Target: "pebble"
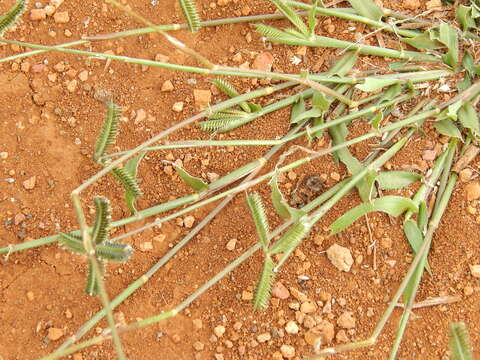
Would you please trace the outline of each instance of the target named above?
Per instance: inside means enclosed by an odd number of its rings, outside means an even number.
[[[253,293],[248,291],[244,291],[246,290],[242,291],[242,300],[245,301],[249,301],[253,299]]]
[[[326,320],[321,320],[319,324],[315,327],[311,329],[305,334],[304,338],[306,342],[310,345],[314,345],[319,338],[320,345],[324,345],[332,342],[335,334],[334,331],[334,325]]]
[[[70,17],[68,11],[64,11],[62,12],[56,12],[54,15],[54,19],[55,23],[60,23],[62,24],[67,23],[70,21]]]
[[[337,320],[337,325],[342,328],[346,329],[350,329],[355,328],[356,324],[356,320],[351,311],[347,311],[342,314],[341,314]]]
[[[295,357],[295,349],[293,346],[284,344],[284,345],[281,346],[280,351],[283,357],[287,359],[291,359],[291,358]]]
[[[55,341],[59,339],[64,336],[64,332],[63,329],[57,328],[51,327],[53,328],[49,328],[48,331],[47,338],[52,341]]]
[[[0,159],[4,159],[3,160],[7,159],[9,154],[7,153],[9,152],[0,152]]]
[[[272,295],[277,298],[283,300],[285,300],[289,298],[290,294],[289,290],[280,282],[278,281],[273,285],[272,290]]]
[[[26,295],[28,300],[31,301],[33,301],[35,298],[34,293],[32,291],[28,291]]]
[[[478,278],[480,278],[480,265],[470,265],[470,271],[473,277]]]
[[[204,348],[205,347],[203,343],[198,341],[197,341],[193,343],[193,348],[197,351],[202,351]]]
[[[172,110],[176,112],[182,112],[184,107],[184,103],[180,101],[181,102],[175,102],[172,107]]]
[[[263,333],[257,336],[257,341],[260,343],[264,343],[270,340],[271,340],[271,334],[267,332],[268,333]]]
[[[241,11],[243,16],[248,16],[251,12],[251,8],[247,5],[241,8],[243,9]]]
[[[27,73],[30,71],[31,65],[28,61],[23,61],[20,66],[21,71]]]
[[[88,79],[88,71],[86,70],[81,71],[78,75],[79,79],[83,82],[87,81]]]
[[[47,16],[52,16],[55,12],[56,11],[55,7],[51,5],[46,5],[44,9]]]
[[[300,307],[300,311],[305,314],[312,313],[316,311],[317,309],[317,307],[315,303],[311,301],[307,301],[307,302],[302,303]]]
[[[210,90],[208,90],[194,89],[193,92],[195,103],[198,107],[204,107],[211,103],[212,94]]]
[[[266,71],[270,71],[273,63],[274,59],[273,55],[269,52],[263,52],[256,56],[256,57],[252,65],[252,68],[257,70]]]
[[[153,246],[152,242],[142,242],[139,247],[142,252],[145,252],[153,250]]]
[[[418,9],[421,5],[420,1],[418,0],[405,0],[403,6],[405,9],[414,10]]]
[[[285,331],[289,334],[298,334],[299,330],[299,328],[296,322],[292,320],[292,321],[287,322],[286,326],[285,327]]]
[[[277,351],[273,353],[272,356],[272,360],[283,360],[283,357],[281,352]]]
[[[339,173],[335,172],[332,172],[330,175],[331,178],[335,181],[339,181],[341,177]]]
[[[220,177],[220,175],[216,173],[212,172],[208,172],[207,175],[207,177],[210,183],[211,183],[219,179]]]
[[[71,93],[75,92],[76,88],[77,88],[78,82],[77,80],[72,80],[67,82],[67,90]]]
[[[428,161],[432,161],[436,159],[437,154],[435,150],[425,150],[422,156],[423,160]]]
[[[293,287],[291,287],[290,290],[290,292],[294,298],[295,298],[301,302],[305,302],[308,301],[308,296],[301,292],[297,289]]]
[[[30,19],[33,21],[38,21],[46,19],[46,11],[43,9],[32,9],[30,12]]]
[[[188,216],[186,216],[183,220],[184,226],[187,228],[191,228],[193,225],[195,221],[195,220],[194,216],[190,215]]]
[[[349,342],[349,339],[347,334],[345,330],[342,329],[338,331],[335,337],[336,341],[340,343],[345,343]]]
[[[465,187],[466,196],[468,201],[479,199],[480,197],[480,182],[474,182],[467,184]]]
[[[334,266],[341,271],[349,272],[353,263],[353,259],[350,250],[335,243],[327,250],[327,256]]]
[[[28,179],[22,182],[23,186],[26,190],[30,190],[34,189],[34,188],[36,184],[36,176],[33,176]]]
[[[94,99],[103,103],[106,103],[112,100],[113,99],[113,95],[112,94],[109,90],[103,89],[97,89],[93,95]]]
[[[73,360],[83,360],[83,357],[81,353],[75,353],[73,356]]]
[[[467,168],[464,169],[459,172],[459,177],[462,182],[467,182],[471,180],[473,173],[471,169]]]
[[[145,110],[144,109],[140,109],[136,111],[136,116],[134,122],[136,124],[137,124],[143,121],[147,118],[147,114]]]
[[[214,332],[215,336],[217,336],[219,338],[223,336],[226,330],[224,326],[220,325],[214,328]]]
[[[232,251],[235,249],[237,241],[237,239],[233,239],[229,240],[226,246],[227,250]]]
[[[166,80],[162,85],[161,90],[163,92],[170,92],[174,90],[174,88],[173,84],[170,80]]]
[[[464,293],[467,297],[468,296],[472,295],[474,291],[473,287],[468,285],[464,287]]]

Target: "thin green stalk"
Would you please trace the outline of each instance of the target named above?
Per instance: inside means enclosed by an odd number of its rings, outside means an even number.
[[[99,297],[106,312],[107,318],[112,335],[115,349],[120,360],[126,360],[126,357],[123,348],[116,326],[108,295],[106,291],[105,285],[95,252],[82,207],[79,195],[77,192],[73,191],[71,197],[81,231],[84,247],[89,261],[93,268],[93,273],[96,279]]]

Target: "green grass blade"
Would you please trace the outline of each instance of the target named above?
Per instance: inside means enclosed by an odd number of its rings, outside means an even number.
[[[15,4],[5,13],[0,17],[0,36],[2,36],[5,32],[16,24],[20,16],[22,15],[26,8],[27,0],[17,0]]]
[[[373,20],[378,21],[382,18],[383,14],[382,9],[371,0],[348,0],[354,9],[361,15],[365,17]]]
[[[107,105],[107,115],[105,119],[99,136],[97,139],[94,149],[94,153],[93,157],[94,161],[99,162],[100,158],[105,154],[109,146],[114,143],[119,131],[118,121],[121,114],[121,108],[112,102],[108,102]]]
[[[385,196],[359,205],[348,211],[328,227],[331,231],[330,235],[334,235],[342,231],[352,224],[361,217],[371,212],[384,212],[395,217],[400,215],[405,211],[409,210],[415,213],[418,212],[418,208],[414,202],[410,199],[398,196]]]
[[[277,241],[270,247],[269,252],[272,255],[280,253],[291,253],[298,245],[308,234],[311,228],[311,224],[302,218],[301,218]]]
[[[200,29],[201,25],[200,26],[201,20],[195,3],[194,0],[179,0],[179,3],[181,7],[183,13],[187,21],[188,27],[191,32],[196,32]]]
[[[105,242],[100,244],[95,247],[95,252],[97,257],[104,260],[109,261],[120,262],[124,262],[128,261],[131,257],[133,253],[133,248],[129,244],[115,243],[109,242]]]
[[[264,309],[268,307],[268,303],[270,299],[271,295],[271,290],[272,286],[275,276],[274,267],[274,263],[270,256],[266,255],[262,272],[260,278],[256,287],[255,295],[253,301],[253,306],[255,310],[262,308]]]
[[[64,248],[70,250],[76,254],[81,255],[86,255],[86,251],[83,245],[82,239],[80,235],[75,235],[71,233],[60,233],[60,235],[58,239],[59,245]]]
[[[118,167],[111,170],[112,173],[118,180],[123,186],[125,189],[125,191],[129,191],[133,196],[138,197],[144,194],[141,191],[136,179],[128,170],[123,167]]]
[[[452,354],[452,360],[473,360],[473,356],[471,347],[469,334],[466,326],[463,322],[456,323],[450,323],[450,332],[449,347]]]
[[[222,79],[216,79],[212,80],[212,82],[217,88],[231,98],[233,98],[240,95],[233,85],[226,80]],[[247,102],[242,102],[238,104],[242,110],[248,113],[252,112],[251,108]]]
[[[191,175],[185,170],[181,167],[175,164],[176,163],[171,163],[171,164],[175,169],[177,173],[184,182],[189,186],[196,191],[203,191],[208,189],[208,184],[206,183],[201,179],[197,177]]]
[[[247,203],[250,210],[251,215],[254,221],[259,240],[263,248],[266,252],[269,242],[268,238],[269,232],[270,227],[269,226],[268,219],[266,215],[264,205],[259,194],[255,193],[247,196]]]
[[[125,167],[126,171],[130,173],[133,178],[137,179],[138,167],[146,152],[143,152],[138,156],[129,160],[125,165]],[[125,189],[125,193],[124,197],[125,199],[125,203],[132,213],[137,213],[136,206],[135,208],[137,196],[135,196],[135,194],[130,192],[129,190]]]
[[[111,209],[109,200],[103,197],[95,197],[94,202],[96,209],[95,218],[95,222],[93,227],[91,236],[93,244],[98,244],[102,243],[107,239],[109,235],[109,231],[111,223]]]
[[[305,37],[309,37],[309,30],[305,24],[300,16],[288,5],[282,0],[268,0],[272,3],[285,15],[288,19]]]

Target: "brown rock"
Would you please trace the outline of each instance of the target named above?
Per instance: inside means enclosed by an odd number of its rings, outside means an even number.
[[[341,327],[341,328],[350,329],[355,328],[356,324],[356,320],[351,311],[345,311],[337,320],[337,325]]]
[[[55,23],[67,23],[70,21],[70,17],[68,11],[64,11],[62,12],[56,12],[54,15],[54,19]]]
[[[284,344],[284,345],[281,346],[280,351],[283,357],[287,359],[290,359],[294,357],[295,355],[295,349],[293,346]]]
[[[289,299],[290,293],[286,287],[280,282],[279,281],[275,283],[272,288],[272,295],[277,298],[283,300]]]
[[[34,21],[38,21],[46,19],[46,11],[43,9],[32,9],[30,12],[30,19]]]
[[[63,329],[57,328],[51,327],[53,328],[49,328],[48,331],[47,338],[52,341],[55,341],[59,339],[64,336],[64,332]]]
[[[260,343],[264,343],[270,340],[271,340],[271,334],[267,332],[265,333],[263,333],[257,336],[257,341]]]
[[[235,249],[237,241],[237,239],[233,239],[229,240],[226,246],[227,250],[232,251]]]
[[[273,55],[269,52],[262,52],[256,57],[252,65],[252,68],[257,70],[266,71],[270,71],[273,63],[274,59]]]
[[[192,92],[194,93],[195,104],[200,107],[202,108],[208,105],[211,101],[212,95],[210,90],[204,90],[196,89]]]
[[[471,180],[473,173],[471,169],[467,168],[464,169],[459,172],[459,177],[462,182],[467,182]]]
[[[350,250],[337,244],[333,244],[327,251],[327,256],[334,266],[341,271],[349,272],[353,263],[353,259]]]
[[[480,278],[480,265],[470,265],[470,271],[473,277],[478,278]]]
[[[30,190],[34,189],[34,188],[36,184],[36,176],[33,176],[23,182],[23,186],[26,190]]]
[[[414,10],[418,9],[421,5],[420,1],[418,0],[405,0],[403,4],[403,6],[405,9]]]
[[[306,342],[310,345],[314,345],[318,340],[321,346],[332,342],[335,334],[334,331],[334,325],[326,320],[322,320],[317,326],[311,329],[306,333],[304,337]]]
[[[435,150],[425,150],[422,156],[423,160],[428,161],[432,161],[436,159],[437,154]]]
[[[345,343],[349,342],[349,339],[347,334],[345,330],[344,331],[343,329],[338,331],[335,338],[337,342],[341,343]]]
[[[441,0],[431,0],[426,2],[426,7],[428,10],[436,8],[441,8],[442,6]]]
[[[300,311],[305,314],[312,313],[316,311],[317,309],[317,307],[315,303],[311,301],[307,301],[307,302],[302,303],[300,307]]]
[[[174,90],[174,88],[173,84],[170,80],[166,80],[162,85],[161,90],[163,92],[170,92]]]
[[[242,291],[242,300],[247,301],[249,301],[253,299],[253,293],[248,291],[244,291],[246,290]]]
[[[467,184],[465,187],[465,191],[467,199],[468,200],[470,201],[475,200],[480,198],[480,182],[474,182]]]
[[[302,302],[304,302],[308,301],[308,296],[301,292],[297,289],[293,287],[291,287],[290,290],[291,295],[298,300]]]

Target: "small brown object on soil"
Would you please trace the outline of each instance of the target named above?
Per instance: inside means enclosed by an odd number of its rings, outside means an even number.
[[[281,346],[280,350],[283,357],[287,359],[292,359],[295,355],[295,349],[293,346],[284,344],[284,345]]]
[[[411,10],[415,10],[419,8],[421,5],[420,1],[418,0],[405,0],[403,6],[407,9]]]
[[[210,90],[193,89],[195,90],[193,90],[194,95],[195,103],[197,106],[202,108],[206,106],[211,103],[211,101],[212,95]]]
[[[266,71],[270,71],[273,63],[274,59],[273,55],[269,52],[262,52],[256,57],[252,65],[252,68],[256,70]]]
[[[283,300],[285,300],[289,298],[290,294],[289,290],[280,282],[278,281],[273,285],[272,290],[272,295],[277,298]]]
[[[323,188],[324,183],[320,176],[313,174],[311,174],[302,179],[297,185],[294,191],[292,192],[290,204],[295,207],[300,208],[304,206],[318,196]]]
[[[345,330],[342,329],[338,331],[335,337],[336,341],[340,343],[345,343],[349,342],[349,339],[347,334]]]
[[[345,311],[337,320],[337,325],[341,327],[341,328],[350,329],[355,328],[356,324],[356,320],[351,311]]]
[[[46,11],[43,9],[32,9],[30,12],[30,19],[34,21],[38,21],[46,19]]]
[[[429,10],[437,8],[441,8],[442,6],[441,0],[429,0],[431,1],[427,1],[426,6],[427,10]]]
[[[350,250],[337,244],[333,244],[327,251],[327,256],[334,266],[341,271],[349,272],[353,263],[353,259]]]
[[[48,333],[47,336],[49,340],[54,341],[58,340],[59,339],[64,336],[64,332],[63,329],[53,327],[48,329]]]
[[[465,187],[465,191],[467,200],[470,201],[475,200],[480,198],[480,182],[474,182],[467,184]]]
[[[162,85],[161,90],[163,92],[170,92],[174,90],[174,86],[172,82],[170,80],[166,80]]]
[[[302,303],[300,307],[300,311],[305,314],[312,313],[316,311],[317,309],[317,307],[315,303],[311,301],[307,301],[303,303]]]
[[[26,180],[22,183],[24,188],[27,190],[31,190],[35,188],[36,182],[36,176],[33,176]]]
[[[321,346],[332,342],[335,334],[334,331],[334,325],[326,320],[321,320],[317,326],[311,329],[306,333],[304,337],[306,342],[310,345],[314,345],[318,338],[319,339]]]
[[[214,332],[215,336],[217,336],[219,338],[223,336],[226,330],[224,326],[220,325],[219,325],[214,328]]]
[[[459,172],[459,177],[462,182],[467,182],[471,180],[473,173],[471,169],[469,168],[465,168]]]
[[[257,336],[257,341],[260,343],[264,343],[270,340],[271,340],[271,334],[267,332],[265,333],[263,333]]]
[[[227,250],[232,251],[235,249],[237,241],[237,239],[233,239],[229,240],[226,246]]]
[[[480,148],[475,146],[476,145],[470,144],[464,153],[456,163],[453,168],[452,170],[455,172],[459,173],[471,163],[479,153],[480,152]]]
[[[480,278],[480,265],[470,265],[470,271],[473,277],[478,278]]]
[[[54,15],[54,19],[55,23],[60,23],[62,24],[67,23],[70,21],[70,17],[68,12],[66,11],[62,11],[64,12],[56,12]]]

